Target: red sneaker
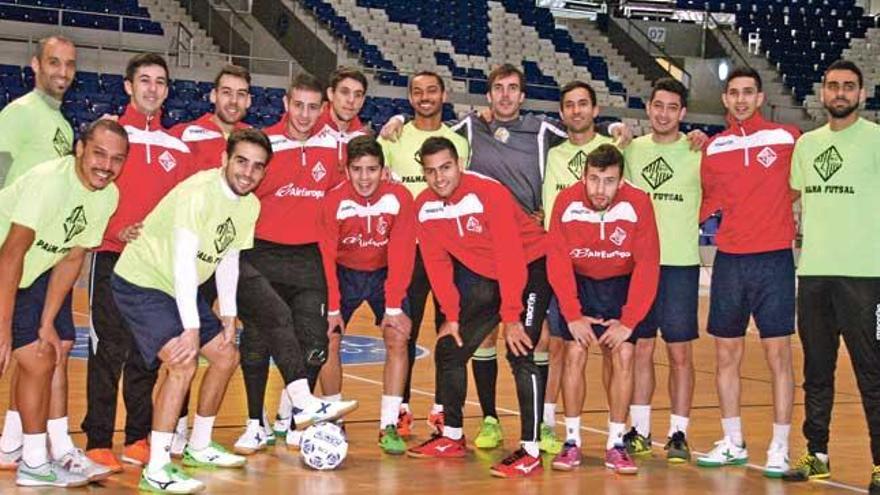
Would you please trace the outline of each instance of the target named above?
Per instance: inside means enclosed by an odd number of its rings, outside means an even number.
[[[520,448],[491,468],[490,472],[494,476],[504,478],[517,478],[543,474],[543,469],[540,458],[529,455],[524,449]]]
[[[434,413],[433,410],[428,416],[426,421],[433,435],[441,435],[443,430],[445,418],[443,411]]]
[[[403,437],[407,437],[411,436],[414,424],[414,417],[413,413],[407,410],[401,408],[399,414],[397,425],[397,430],[399,435]]]
[[[455,440],[442,436],[434,436],[420,445],[407,450],[407,455],[416,458],[460,458],[466,456],[466,445],[464,436],[459,440]]]

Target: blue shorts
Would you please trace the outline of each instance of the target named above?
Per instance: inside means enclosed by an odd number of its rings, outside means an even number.
[[[661,266],[657,295],[649,312],[643,321],[636,326],[635,332],[639,338],[655,338],[659,328],[664,341],[668,343],[680,343],[692,341],[698,338],[698,306],[700,266]]]
[[[591,279],[587,277],[576,275],[576,283],[582,314],[588,316],[601,319],[619,319],[627,299],[630,281],[629,275],[600,280]],[[574,340],[564,319],[560,314],[556,327],[551,323],[551,335],[560,337],[567,341]],[[596,337],[600,337],[608,327],[600,325],[592,325],[593,331]],[[635,343],[638,338],[634,330],[626,342]],[[551,314],[553,310],[551,305]]]
[[[349,268],[337,264],[337,276],[340,295],[340,311],[346,326],[350,320],[353,314],[363,302],[367,302],[374,314],[376,326],[380,324],[384,316],[385,308],[385,282],[387,278],[387,267],[372,271],[362,271]],[[405,298],[402,304],[404,313],[409,314],[407,302]]]
[[[754,316],[761,338],[781,337],[793,334],[795,326],[795,272],[792,249],[749,254],[731,254],[718,251],[715,258],[711,282],[708,330],[711,335],[724,338],[744,337],[750,316]]]
[[[158,354],[167,342],[180,335],[184,330],[175,299],[169,295],[159,290],[141,287],[130,283],[114,273],[111,278],[111,285],[113,296],[120,313],[130,328],[136,344],[148,367],[155,368],[159,365],[157,361]],[[201,296],[197,296],[197,306],[200,319],[200,347],[204,346],[222,331],[222,325],[210,306]]]
[[[13,314],[12,331],[12,346],[13,350],[23,347],[37,340],[39,331],[42,314],[45,303],[51,270],[49,270],[40,276],[27,288],[17,290]],[[74,341],[76,335],[72,312],[72,291],[67,294],[54,322],[55,328],[61,340]]]

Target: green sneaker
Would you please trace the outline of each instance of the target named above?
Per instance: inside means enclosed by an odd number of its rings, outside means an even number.
[[[404,440],[399,434],[396,425],[388,425],[385,429],[380,431],[378,444],[385,454],[397,455],[401,455],[406,452],[407,446]]]
[[[182,461],[185,466],[195,467],[218,468],[239,468],[244,466],[246,462],[246,458],[232,453],[227,450],[221,445],[215,442],[211,442],[208,447],[198,450],[193,449],[190,444],[185,448]]]
[[[548,425],[542,423],[540,429],[540,440],[539,447],[541,451],[555,455],[561,452],[564,444],[556,435],[556,433],[554,429]]]
[[[482,449],[493,449],[499,447],[503,442],[503,433],[498,419],[491,416],[486,416],[483,420],[478,434],[474,441],[475,447]]]
[[[156,472],[149,472],[149,468],[145,467],[142,472],[138,486],[138,490],[156,493],[191,494],[200,492],[205,489],[205,485],[200,481],[189,476],[178,467],[172,463],[167,463],[162,469]]]
[[[690,450],[684,433],[680,431],[676,431],[668,440],[664,448],[667,453],[667,461],[672,464],[677,464],[688,463],[691,458]]]
[[[830,462],[826,461],[824,462],[815,454],[807,452],[794,463],[782,476],[783,480],[798,482],[819,479],[826,479],[830,477]],[[875,467],[875,475],[877,471]]]
[[[871,479],[868,489],[869,495],[876,495],[880,494],[880,465],[876,465],[873,467]]]
[[[646,437],[638,433],[634,426],[623,438],[624,444],[629,454],[635,457],[650,457],[652,454],[652,443],[650,434]]]

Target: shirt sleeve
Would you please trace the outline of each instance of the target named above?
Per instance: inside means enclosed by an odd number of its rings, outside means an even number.
[[[338,225],[336,221],[336,209],[339,203],[329,198],[322,202],[318,227],[319,243],[327,288],[328,302],[328,313],[332,315],[340,314],[340,295],[337,276],[336,263],[338,252]]]
[[[10,217],[10,222],[36,231],[45,217],[53,213],[55,209],[59,207],[58,200],[67,194],[63,186],[56,181],[52,181],[48,184],[38,183],[42,176],[36,176],[32,175],[21,177],[15,183],[21,193]],[[26,198],[21,196],[34,194],[35,191],[39,198]]]
[[[568,252],[561,219],[564,208],[565,201],[557,201],[553,207],[548,235],[549,239],[549,247],[547,260],[548,268],[548,278],[559,303],[560,311],[567,322],[573,322],[581,317],[581,309],[576,286],[574,267]]]
[[[198,278],[196,264],[196,257],[198,252],[199,242],[197,235],[190,229],[179,227],[175,227],[173,235],[173,268],[175,299],[181,321],[184,329],[192,329],[201,327],[197,304]]]
[[[385,282],[386,312],[390,311],[394,314],[401,309],[403,300],[412,277],[416,245],[415,221],[412,195],[407,191],[402,191],[396,195],[400,203],[400,209],[396,217],[389,237],[388,252],[388,275]]]
[[[522,302],[522,296],[527,280],[527,269],[523,243],[516,217],[517,206],[507,191],[503,186],[498,186],[497,191],[487,205],[487,212],[489,217],[495,261],[501,299],[500,315],[503,323],[518,322],[523,309]]]
[[[438,299],[443,313],[448,321],[458,322],[460,311],[460,295],[454,283],[452,259],[449,254],[431,232],[422,222],[416,222],[417,237],[426,272],[428,276],[432,291]]]
[[[627,302],[622,309],[620,321],[626,326],[632,329],[645,318],[654,301],[659,281],[660,263],[660,255],[659,238],[652,203],[648,198],[644,198],[642,202],[643,208],[637,226],[635,243],[633,251],[634,265],[627,296]]]
[[[239,256],[240,252],[237,250],[229,250],[217,266],[215,277],[220,315],[226,317],[233,317],[237,316],[237,306],[236,302],[239,273]]]
[[[790,187],[795,190],[800,191],[803,189],[804,185],[803,173],[801,163],[802,147],[799,140],[795,145],[794,150],[792,155],[790,175]]]
[[[0,112],[0,160],[3,160],[2,156],[7,153],[10,166],[20,152],[21,147],[24,141],[22,134],[23,130],[27,127],[21,119],[22,115],[15,115],[22,112],[15,112],[19,105],[7,107],[7,111]]]

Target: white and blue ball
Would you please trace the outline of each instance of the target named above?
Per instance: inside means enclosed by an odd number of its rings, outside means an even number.
[[[303,432],[300,445],[300,451],[303,461],[308,467],[318,470],[332,470],[338,468],[346,458],[348,448],[348,444],[345,434],[340,427],[335,424],[326,422],[316,424],[309,427]]]

